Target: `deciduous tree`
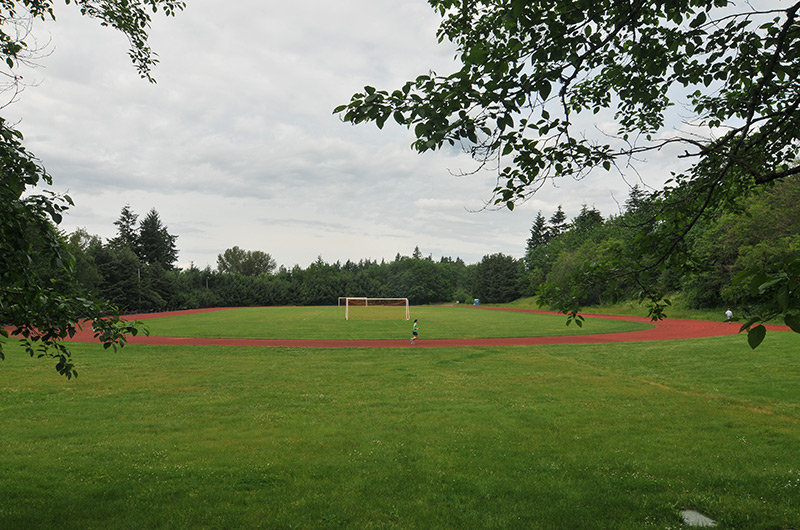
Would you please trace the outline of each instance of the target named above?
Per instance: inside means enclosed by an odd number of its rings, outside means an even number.
[[[276,263],[270,254],[260,251],[251,251],[242,249],[235,245],[234,247],[227,249],[217,257],[217,268],[219,272],[226,273],[233,273],[248,276],[258,276],[264,274],[271,274],[275,269]]]

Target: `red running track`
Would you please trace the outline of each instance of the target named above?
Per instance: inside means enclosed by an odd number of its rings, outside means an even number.
[[[446,347],[501,346],[605,343],[647,341],[658,341],[734,335],[739,333],[740,324],[710,321],[668,319],[655,323],[654,327],[645,330],[616,333],[559,336],[496,338],[462,339],[420,339],[413,347],[408,340],[325,340],[279,339],[215,338],[152,336],[139,335],[128,337],[128,344],[172,345],[235,346],[323,348],[349,348]],[[133,315],[127,316],[127,320],[140,320],[193,313],[223,310],[232,308],[211,308],[203,309]],[[584,314],[585,317],[632,321],[646,323],[651,323],[648,318],[642,317],[592,314]],[[91,329],[87,327],[76,334],[72,340],[79,342],[94,342]],[[559,314],[554,312],[521,309],[482,307],[482,309],[526,312],[544,314]],[[781,331],[790,329],[786,326],[765,326],[770,330]]]

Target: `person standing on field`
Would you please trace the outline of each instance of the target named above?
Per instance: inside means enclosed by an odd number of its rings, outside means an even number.
[[[731,309],[728,309],[725,313],[727,320],[727,321],[729,324],[732,320],[733,313],[732,313]]]
[[[419,328],[418,321],[416,318],[413,323],[412,329],[412,333],[411,344],[415,344],[415,342],[418,337]]]

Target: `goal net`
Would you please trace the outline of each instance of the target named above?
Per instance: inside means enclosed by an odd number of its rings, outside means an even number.
[[[339,297],[339,306],[345,306],[345,320],[357,319],[364,320],[386,320],[401,319],[410,320],[410,312],[408,298],[380,298],[358,297]]]

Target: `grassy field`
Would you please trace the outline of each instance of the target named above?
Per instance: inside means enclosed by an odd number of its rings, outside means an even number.
[[[679,509],[694,508],[716,520],[720,529],[800,529],[800,335],[776,331],[754,352],[737,337],[642,343],[491,348],[393,349],[319,349],[128,346],[115,354],[91,344],[74,345],[80,378],[70,381],[57,377],[50,364],[10,351],[0,367],[0,529],[352,528],[453,529],[499,528],[572,529],[680,529]]]
[[[279,339],[393,339],[410,337],[411,323],[404,319],[404,308],[392,308],[395,318],[344,320],[344,307],[268,307],[264,308],[240,308],[216,312],[191,314],[147,320],[146,324],[153,335],[195,337]],[[562,315],[543,315],[490,310],[471,307],[421,306],[411,308],[411,320],[419,319],[422,339],[498,337],[521,337],[622,332],[650,328],[651,324],[588,318],[582,327],[565,325],[566,317]]]
[[[664,310],[668,318],[722,321],[726,319],[725,314],[727,306],[715,308],[696,309],[688,307],[680,293],[677,293],[668,297],[673,303]],[[588,306],[583,308],[581,312],[599,314],[628,315],[646,317],[648,311],[646,305],[635,300],[626,300],[613,304]],[[520,299],[508,304],[499,304],[499,306],[528,309],[544,309],[538,306],[535,296],[533,297]],[[747,320],[747,316],[740,308],[732,307],[735,322],[742,323]],[[784,321],[779,317],[767,323],[779,325],[784,325]]]

